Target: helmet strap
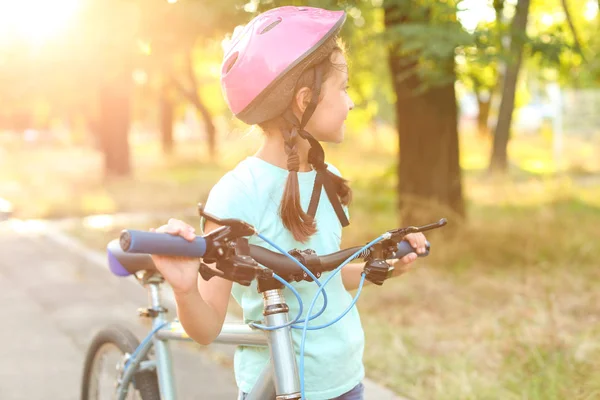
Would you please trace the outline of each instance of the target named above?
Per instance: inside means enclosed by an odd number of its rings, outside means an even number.
[[[319,64],[314,67],[314,83],[311,92],[312,93],[310,102],[304,112],[299,127],[301,133],[312,116],[318,104],[319,97],[321,92],[322,82],[322,64]]]
[[[308,154],[308,161],[317,172],[307,214],[314,218],[316,214],[323,186],[343,228],[349,226],[349,222],[343,209],[334,184],[329,175],[331,173],[327,169],[327,165],[324,161],[325,156],[324,151],[320,143],[311,134],[304,130],[304,128],[312,116],[317,106],[321,91],[322,81],[322,65],[320,64],[314,67],[314,82],[311,99],[299,123],[297,118],[289,107],[283,114],[284,119],[292,125],[292,131],[297,130],[299,136],[309,141],[310,147]]]

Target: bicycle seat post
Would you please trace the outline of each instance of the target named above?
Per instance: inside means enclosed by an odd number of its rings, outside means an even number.
[[[158,273],[146,271],[142,271],[137,273],[136,277],[144,287],[146,287],[148,291],[148,298],[149,306],[146,308],[142,308],[138,309],[138,314],[142,317],[152,318],[154,323],[157,323],[156,318],[160,316],[164,323],[168,310],[161,305],[160,284],[164,283],[164,278]]]
[[[167,399],[175,399],[174,384],[175,380],[173,374],[171,352],[167,341],[154,336],[153,342],[160,389],[162,398]],[[167,322],[167,314],[168,310],[161,305],[160,286],[165,281],[161,274],[146,272],[142,279],[143,285],[148,287],[149,307],[146,309],[152,319],[152,328],[156,329]]]
[[[289,400],[301,398],[299,377],[295,354],[294,346],[292,340],[290,327],[267,331],[269,348],[273,365],[275,390],[278,400]],[[263,314],[265,318],[265,325],[272,327],[287,324],[289,320],[288,315],[289,309],[285,301],[282,289],[276,288],[262,291],[264,306]]]

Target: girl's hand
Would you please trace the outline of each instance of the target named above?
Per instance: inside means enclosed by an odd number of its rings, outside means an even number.
[[[412,233],[407,235],[402,239],[409,242],[410,244],[417,251],[408,254],[394,263],[394,276],[400,275],[408,271],[412,268],[411,264],[417,259],[417,254],[424,254],[426,251],[426,238],[424,234],[419,232],[420,233]]]
[[[185,294],[197,289],[198,274],[199,266],[199,259],[188,257],[169,256],[161,255],[152,255],[152,258],[158,270],[170,285],[176,294]],[[191,226],[182,221],[171,218],[167,224],[155,229],[153,228],[149,231],[169,234],[182,237],[191,242],[195,239],[195,229]]]

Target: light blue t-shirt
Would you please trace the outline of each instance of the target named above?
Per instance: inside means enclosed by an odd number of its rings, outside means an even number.
[[[342,226],[324,190],[321,195],[316,215],[317,232],[304,244],[297,242],[283,224],[278,211],[289,172],[256,157],[248,157],[229,172],[212,188],[205,207],[205,211],[221,218],[237,218],[249,223],[265,236],[287,251],[294,249],[313,249],[319,256],[340,250]],[[362,361],[364,345],[364,336],[358,312],[355,306],[345,317],[331,326],[320,330],[308,331],[305,346],[305,395],[311,400],[334,398],[350,390],[364,378],[364,369]],[[252,388],[270,357],[268,347],[239,346],[234,359],[235,376],[238,386],[243,392],[249,392]],[[322,315],[310,322],[310,325],[322,325],[338,317],[351,303],[352,297],[343,285],[340,271],[327,285],[328,306]],[[262,320],[263,300],[255,281],[248,287],[233,283],[232,294],[242,308],[245,322]],[[301,203],[304,210],[308,209],[316,175],[315,171],[298,173]],[[305,314],[318,287],[314,282],[293,283],[303,300]],[[284,292],[289,309],[289,318],[294,318],[298,312],[297,299],[287,287]],[[298,362],[302,329],[291,329]],[[259,238],[253,235],[248,242],[277,251]],[[312,313],[316,313],[322,306],[322,297],[318,298]],[[330,165],[328,169],[339,175],[339,171]],[[321,277],[321,282],[329,276],[330,272]]]

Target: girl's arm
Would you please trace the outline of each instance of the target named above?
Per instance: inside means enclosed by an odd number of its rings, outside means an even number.
[[[359,285],[364,266],[364,263],[350,263],[343,267],[341,272],[343,284],[347,291],[352,291],[357,289]],[[369,281],[365,280],[365,285],[370,283]]]
[[[207,282],[198,275],[197,285],[187,292],[179,293],[175,293],[175,298],[177,305],[177,315],[186,333],[195,341],[201,344],[206,345],[212,343],[220,333],[225,319],[230,294],[232,286],[232,282],[218,277],[214,277]],[[219,226],[207,221],[204,230],[206,234]]]
[[[341,274],[344,286],[347,291],[357,290],[358,288],[364,267],[364,263],[351,263],[342,268]],[[397,277],[412,269],[412,265],[410,265],[416,258],[416,256],[412,256],[412,261],[404,260],[405,258],[411,256],[407,254],[403,259],[399,260],[394,263],[394,271],[392,277]],[[372,283],[365,279],[365,285]]]

